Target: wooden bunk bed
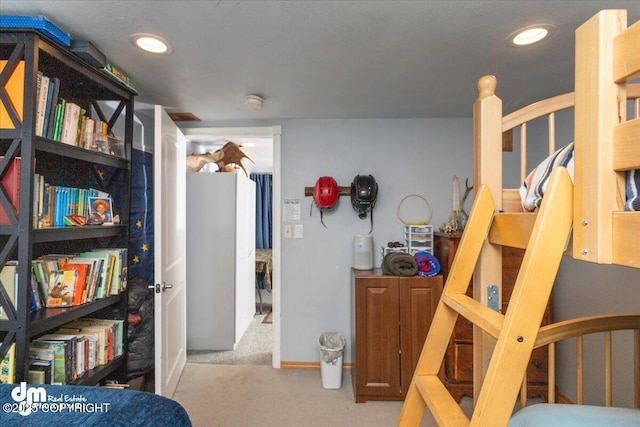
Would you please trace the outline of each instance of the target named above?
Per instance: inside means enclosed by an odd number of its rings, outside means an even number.
[[[543,101],[503,117],[501,100],[495,95],[496,79],[487,75],[478,82],[479,97],[474,105],[474,176],[477,190],[473,207],[419,361],[398,422],[398,426],[419,426],[427,407],[440,426],[507,426],[513,413],[519,391],[526,390],[526,368],[533,348],[549,345],[550,375],[549,402],[555,401],[554,364],[554,342],[577,336],[577,349],[581,350],[583,334],[603,333],[605,337],[607,406],[611,406],[611,332],[621,330],[633,330],[634,407],[640,408],[640,313],[592,316],[539,327],[563,255],[598,264],[612,264],[640,268],[640,212],[624,212],[626,171],[640,169],[640,87],[631,83],[640,75],[640,22],[628,27],[626,10],[607,10],[599,13],[576,30],[575,92]],[[547,175],[545,197],[536,212],[523,212],[519,189],[503,189],[502,133],[518,128],[521,147],[521,181],[525,180],[528,169],[526,163],[527,123],[542,116],[549,119],[548,152],[555,152],[555,112],[569,108],[574,110],[573,180],[566,167],[556,167]],[[438,375],[452,330],[459,314],[474,323],[474,412],[468,417],[448,392]],[[487,284],[501,284],[501,246],[524,248],[525,254],[507,311],[504,315],[487,307]],[[590,411],[588,418],[597,420],[598,425],[607,425],[604,417],[620,415],[631,418],[631,425],[640,425],[640,410],[625,408],[597,408],[585,406]],[[545,405],[531,405],[520,412],[537,412],[555,414]],[[549,419],[559,420],[565,415],[558,413],[542,422],[518,425],[549,425]],[[464,295],[473,276],[475,298]],[[581,383],[582,367],[578,367],[577,382]],[[521,394],[521,405],[526,405],[526,392]],[[577,403],[582,403],[579,389]],[[553,405],[560,410],[566,405]]]

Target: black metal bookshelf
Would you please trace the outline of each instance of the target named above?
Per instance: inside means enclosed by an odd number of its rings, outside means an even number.
[[[7,72],[19,62],[24,62],[24,89],[22,93],[23,106],[19,123],[0,123],[0,156],[21,157],[19,211],[9,224],[0,225],[0,267],[10,260],[17,260],[17,299],[19,304],[15,310],[5,310],[9,320],[0,320],[0,360],[4,357],[11,345],[15,342],[15,382],[26,381],[29,367],[29,342],[40,335],[54,331],[62,325],[80,318],[114,312],[124,321],[124,355],[85,374],[73,384],[94,385],[110,377],[122,378],[126,373],[127,292],[67,308],[44,308],[34,312],[30,310],[31,280],[31,261],[53,249],[71,254],[92,248],[127,247],[129,234],[128,223],[130,207],[131,149],[133,134],[133,113],[135,90],[108,77],[76,56],[65,47],[57,44],[42,36],[35,30],[17,29],[0,33],[0,60],[4,60],[4,70],[0,83],[4,86],[8,80]],[[35,175],[40,174],[51,180],[53,185],[71,185],[77,188],[87,188],[89,171],[106,169],[116,170],[120,179],[117,190],[120,224],[110,225],[51,227],[37,228],[41,225],[34,220],[34,190]],[[36,97],[38,72],[60,79],[59,97],[79,105],[92,117],[106,122],[110,133],[118,133],[124,143],[124,152],[119,157],[67,144],[35,135],[38,104]],[[14,110],[4,90],[0,91],[0,102],[5,110]],[[11,208],[0,196],[0,206]],[[109,182],[101,190],[110,193]],[[7,168],[0,171],[1,180]]]

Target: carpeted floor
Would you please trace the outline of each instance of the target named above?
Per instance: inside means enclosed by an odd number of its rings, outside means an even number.
[[[273,341],[272,324],[264,322],[265,318],[271,311],[272,307],[271,298],[271,294],[263,290],[263,314],[256,314],[251,324],[234,350],[224,351],[198,350],[187,350],[187,363],[221,364],[231,365],[272,366],[272,351]]]
[[[178,402],[186,409],[194,427],[272,427],[374,427],[395,426],[403,403],[396,401],[373,401],[355,404],[350,371],[344,371],[341,389],[329,390],[322,388],[321,374],[319,370],[299,370],[275,369],[264,366],[238,366],[203,364],[187,364],[173,397]],[[432,417],[427,413],[420,427],[437,426]],[[470,403],[463,400],[463,408],[470,408]]]

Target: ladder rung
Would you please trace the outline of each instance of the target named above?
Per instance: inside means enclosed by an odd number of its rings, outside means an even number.
[[[494,244],[526,249],[536,218],[537,213],[528,213],[521,212],[517,213],[495,213],[493,225],[489,233],[489,241]]]
[[[504,319],[504,315],[484,305],[464,294],[458,294],[448,295],[446,294],[441,297],[443,302],[475,325],[479,327],[493,337],[497,339],[501,331]]]
[[[425,375],[423,376],[416,376],[414,379],[417,387],[421,395],[435,418],[438,425],[451,427],[460,426],[468,426],[470,422],[468,418],[446,388],[440,379],[435,375]]]

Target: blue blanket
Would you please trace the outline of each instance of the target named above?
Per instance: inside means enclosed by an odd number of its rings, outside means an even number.
[[[187,427],[191,426],[190,419],[182,406],[174,401],[148,392],[112,389],[101,387],[41,385],[0,384],[0,403],[2,407],[0,414],[0,425],[6,426],[35,427],[95,426],[114,427],[118,426],[135,427],[167,426],[178,427],[182,426]]]

